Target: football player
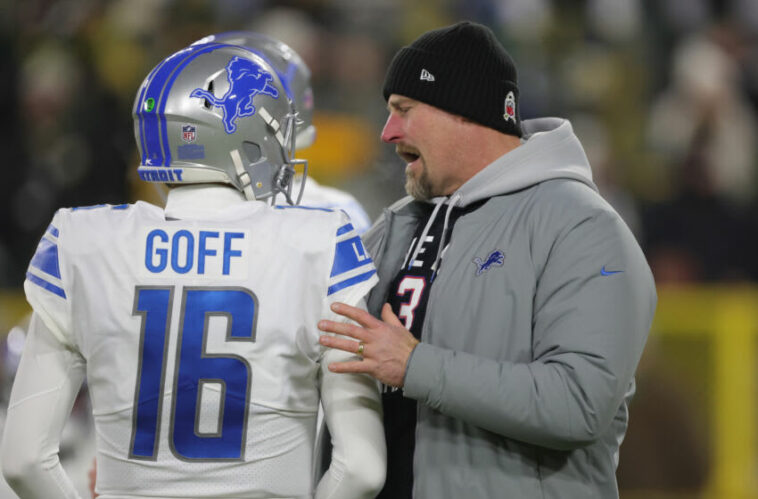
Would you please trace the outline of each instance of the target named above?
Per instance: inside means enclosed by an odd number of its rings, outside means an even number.
[[[243,46],[264,57],[277,72],[289,98],[293,101],[298,114],[296,122],[296,138],[295,145],[297,150],[308,148],[314,143],[316,136],[316,129],[313,123],[314,97],[310,79],[311,71],[301,57],[285,43],[263,34],[249,31],[233,31],[208,36],[194,43],[199,44],[212,42],[233,44]],[[310,176],[305,184],[300,205],[344,210],[349,216],[356,231],[361,234],[371,226],[371,220],[360,203],[349,193],[330,186],[321,185]],[[293,181],[293,190],[297,193],[305,177],[297,174]]]
[[[319,347],[316,325],[335,301],[357,304],[377,280],[373,265],[347,215],[339,210],[294,207],[292,180],[295,168],[296,109],[278,73],[264,57],[248,48],[211,41],[190,46],[165,59],[150,72],[137,93],[132,114],[141,161],[138,171],[142,180],[171,185],[165,209],[144,202],[59,210],[44,234],[28,268],[24,289],[34,312],[11,396],[1,458],[5,477],[20,497],[78,497],[57,458],[59,435],[81,382],[87,378],[97,433],[97,493],[104,499],[119,497],[373,497],[382,486],[386,467],[378,386],[367,377],[331,375],[326,366],[342,354]],[[311,473],[318,401],[322,402],[335,447],[329,472],[315,485]],[[290,204],[276,207],[276,196],[282,196]]]

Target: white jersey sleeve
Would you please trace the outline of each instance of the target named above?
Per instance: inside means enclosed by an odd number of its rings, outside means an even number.
[[[338,301],[352,305],[356,305],[378,281],[375,268],[373,262],[363,244],[361,239],[347,215],[343,212],[338,212],[341,216],[341,224],[336,233],[334,252],[334,257],[329,277],[329,284],[327,292],[327,306]],[[330,316],[331,310],[327,309],[323,313]]]
[[[7,482],[20,498],[79,498],[77,491],[62,467],[58,457],[60,435],[66,422],[84,377],[84,363],[80,356],[63,345],[35,312],[31,319],[23,354],[15,378],[9,404],[3,437],[2,456],[2,470]]]
[[[345,214],[333,210],[280,209],[256,202],[242,202],[213,212],[205,218],[169,216],[159,208],[140,201],[136,204],[59,210],[33,257],[25,285],[28,301],[59,343],[86,362],[86,375],[97,433],[98,491],[102,499],[118,497],[297,497],[313,495],[312,461],[324,350],[318,342],[317,322],[325,316],[334,300],[356,305],[377,280],[374,266]]]
[[[352,374],[336,374],[328,370],[329,363],[356,359],[356,355],[333,349],[325,349],[322,361],[322,399],[325,420],[330,432],[333,447],[330,466],[320,481],[316,495],[316,499],[354,499],[375,497],[384,483],[386,468],[386,452],[378,382],[366,375]],[[364,297],[378,279],[373,264],[360,237],[343,213],[343,225],[338,229],[327,303],[322,317],[344,323],[345,318],[332,312],[329,306],[337,301],[365,308]]]
[[[62,343],[71,346],[72,344],[69,302],[70,291],[66,293],[58,244],[59,227],[63,220],[60,210],[54,217],[52,221],[41,238],[34,255],[28,267],[24,284],[25,293],[28,301],[50,330]]]
[[[329,371],[328,365],[333,362],[357,360],[356,355],[336,349],[327,349],[322,360],[321,390],[325,419],[330,432],[332,448],[329,468],[319,482],[315,499],[355,499],[375,497],[383,487],[386,471],[386,448],[379,391],[379,386],[376,380],[367,375],[335,373]],[[365,303],[362,299],[356,306],[365,310]],[[349,320],[340,315],[337,320],[344,322]]]

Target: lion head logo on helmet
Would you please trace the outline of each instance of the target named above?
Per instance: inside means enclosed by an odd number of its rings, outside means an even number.
[[[256,111],[253,101],[253,97],[261,92],[276,99],[279,95],[277,89],[268,83],[274,78],[254,62],[248,59],[237,57],[233,57],[226,66],[229,89],[222,97],[217,97],[205,89],[197,88],[193,90],[189,97],[204,98],[215,107],[221,107],[224,115],[223,120],[225,131],[229,134],[236,132],[236,123],[237,118],[253,115]]]

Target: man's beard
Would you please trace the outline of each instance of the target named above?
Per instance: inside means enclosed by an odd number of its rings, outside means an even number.
[[[416,200],[427,201],[433,198],[433,188],[430,181],[425,163],[422,160],[421,167],[422,165],[421,171],[418,177],[414,177],[409,167],[406,167],[406,179],[405,188],[406,192]]]

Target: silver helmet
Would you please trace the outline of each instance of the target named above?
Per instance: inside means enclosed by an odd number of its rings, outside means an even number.
[[[210,35],[194,43],[193,45],[204,44],[212,42],[229,44],[242,46],[264,57],[276,71],[288,96],[294,103],[298,114],[296,126],[296,148],[300,149],[308,147],[313,144],[316,134],[316,130],[312,122],[314,105],[313,91],[311,85],[311,71],[300,56],[287,44],[263,34],[249,31],[235,31]]]
[[[138,91],[133,108],[135,134],[141,158],[138,172],[141,179],[149,182],[180,183],[228,183],[243,192],[247,199],[273,199],[281,192],[292,205],[291,181],[296,163],[307,169],[306,161],[294,159],[296,111],[277,72],[265,58],[249,49],[231,44],[210,42],[192,45],[166,58],[149,73]]]

